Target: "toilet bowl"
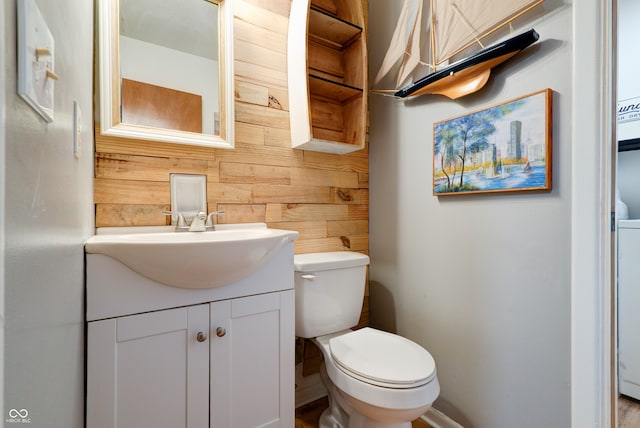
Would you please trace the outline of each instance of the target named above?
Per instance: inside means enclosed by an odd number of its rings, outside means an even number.
[[[418,344],[400,336],[367,327],[357,330],[350,330],[358,321],[363,302],[368,256],[350,252],[334,252],[296,255],[294,259],[296,300],[296,334],[300,337],[310,338],[320,349],[324,358],[321,377],[329,395],[330,407],[321,415],[320,428],[411,428],[411,422],[426,412],[440,392],[434,360],[428,352]]]

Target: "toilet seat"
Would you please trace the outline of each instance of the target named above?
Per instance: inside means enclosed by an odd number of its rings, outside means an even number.
[[[370,384],[386,388],[403,389],[415,388],[427,384],[436,376],[435,362],[432,356],[421,346],[403,337],[371,328],[366,327],[361,329],[333,337],[329,341],[329,346],[332,358],[338,368],[346,374],[359,380]]]

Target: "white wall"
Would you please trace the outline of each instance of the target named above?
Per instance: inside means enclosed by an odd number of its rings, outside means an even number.
[[[178,51],[127,37],[120,36],[121,77],[202,96],[202,133],[214,134],[214,113],[219,112],[218,81],[219,83],[218,62],[194,55]]]
[[[4,302],[5,288],[3,271],[5,271],[4,266],[5,252],[4,248],[5,244],[4,223],[4,209],[0,208],[0,418],[7,414],[4,410],[4,357],[6,345],[4,338],[5,322],[5,306]],[[6,121],[5,114],[5,104],[4,85],[0,84],[0,165],[5,165],[5,138],[3,131]],[[0,201],[5,201],[5,178],[3,173],[0,173]],[[0,73],[5,74],[4,56],[0,53]],[[4,32],[0,36],[0,52],[4,52],[5,38]],[[0,6],[0,22],[4,22],[4,8]]]
[[[637,25],[640,20],[640,3],[636,0],[618,0],[619,15],[618,60],[618,99],[622,100],[631,98],[640,97],[640,80],[638,76],[640,69],[640,57],[637,46]],[[619,152],[618,157],[618,186],[622,200],[628,205],[630,218],[640,218],[640,150]],[[621,123],[618,128],[618,140],[634,138],[640,138],[640,121]]]
[[[81,428],[84,420],[84,273],[83,242],[93,231],[93,198],[92,194],[93,158],[92,95],[93,2],[84,0],[35,0],[55,39],[55,71],[60,77],[55,86],[55,121],[49,125],[16,94],[16,0],[2,1],[2,37],[5,43],[1,53],[5,65],[3,72],[4,99],[1,104],[4,114],[0,128],[0,146],[3,150],[0,167],[3,174],[0,206],[5,246],[2,256],[3,269],[5,315],[3,352],[4,362],[4,412],[1,417],[4,422],[11,408],[28,409],[32,427]],[[78,100],[82,113],[81,156],[79,160],[74,158],[72,150],[73,100]]]
[[[621,101],[640,97],[640,79],[637,78],[640,71],[640,55],[638,55],[638,34],[637,30],[640,19],[640,3],[636,0],[618,0],[618,70],[617,82],[618,100]],[[636,138],[640,138],[640,120],[620,123],[618,130],[618,140],[624,140]]]
[[[548,0],[544,6],[549,12],[532,25],[541,35],[541,40],[500,69],[481,92],[453,102],[437,96],[423,96],[409,102],[371,95],[370,162],[370,193],[371,315],[374,325],[396,331],[425,346],[435,358],[442,390],[436,406],[468,428],[571,427],[571,264],[573,83],[572,79],[573,21],[572,7]],[[553,190],[548,193],[531,193],[436,197],[432,196],[432,123],[549,87],[553,90]],[[376,73],[395,23],[389,17],[398,15],[401,2],[370,0],[369,27],[378,29],[369,35],[371,73]]]
[[[618,49],[619,53],[618,62],[618,99],[621,100],[640,96],[640,79],[638,79],[638,73],[640,70],[640,56],[637,54],[638,50],[637,42],[638,38],[637,26],[640,19],[640,3],[636,0],[618,0]]]

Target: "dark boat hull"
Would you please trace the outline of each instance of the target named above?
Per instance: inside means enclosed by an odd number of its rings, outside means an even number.
[[[465,59],[454,63],[445,68],[430,74],[420,79],[408,86],[397,91],[394,95],[402,98],[427,94],[441,94],[455,99],[481,89],[488,80],[492,68],[504,62],[535,42],[540,38],[536,30],[532,29],[526,32],[488,47]]]

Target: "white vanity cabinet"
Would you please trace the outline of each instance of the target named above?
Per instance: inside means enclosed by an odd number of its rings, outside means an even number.
[[[281,292],[211,303],[211,363],[210,367],[211,383],[211,428],[246,427],[294,427],[294,382],[289,373],[294,365],[294,339],[292,329],[294,325],[294,291]]]
[[[174,428],[282,427],[293,426],[290,408],[292,403],[288,393],[281,397],[281,382],[288,382],[289,365],[293,363],[293,339],[291,331],[294,300],[293,291],[283,291],[192,306],[91,322],[88,329],[89,413],[88,427],[136,428],[143,426]]]
[[[113,258],[99,254],[87,254],[87,428],[136,428],[145,426],[157,428],[211,428],[294,427],[294,349],[295,339],[293,273],[293,243],[286,245],[258,270],[233,284],[209,289],[185,289],[163,285],[138,274]]]
[[[207,428],[209,420],[209,341],[197,341],[198,332],[209,332],[209,305],[199,305],[190,307],[174,309],[91,322],[88,327],[88,427],[137,427],[141,426]]]

